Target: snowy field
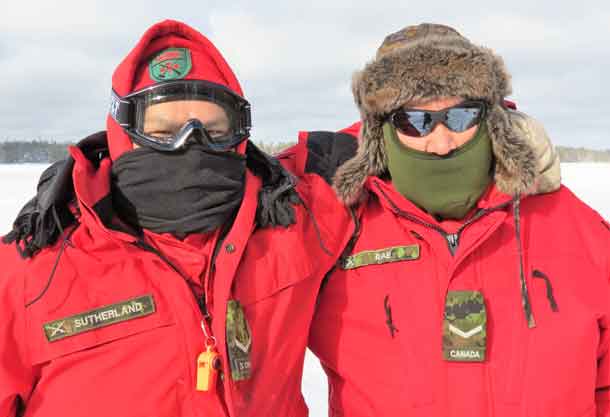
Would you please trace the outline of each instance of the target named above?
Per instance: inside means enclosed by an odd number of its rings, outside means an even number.
[[[33,164],[13,165],[0,165],[0,234],[3,234],[9,230],[13,219],[23,204],[34,195],[37,179],[46,166]],[[563,182],[568,186],[582,199],[606,218],[610,220],[610,164],[576,163],[567,163],[562,165]],[[306,362],[306,368],[303,383],[303,389],[306,400],[310,408],[312,417],[322,417],[327,415],[326,406],[327,390],[324,375],[316,360],[312,355],[308,354]]]

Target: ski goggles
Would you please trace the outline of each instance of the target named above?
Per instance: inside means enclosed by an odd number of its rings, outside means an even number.
[[[391,113],[389,118],[392,125],[403,134],[413,137],[423,137],[429,134],[435,128],[438,123],[442,123],[450,130],[454,132],[463,132],[479,123],[485,117],[487,106],[485,102],[481,101],[467,101],[454,106],[438,111],[432,111],[413,109],[399,109]]]
[[[160,83],[121,97],[112,90],[110,112],[114,120],[123,128],[133,141],[142,146],[147,146],[160,151],[175,151],[183,147],[193,137],[213,150],[229,150],[247,138],[251,128],[251,115],[249,102],[222,85],[202,80],[178,80]]]

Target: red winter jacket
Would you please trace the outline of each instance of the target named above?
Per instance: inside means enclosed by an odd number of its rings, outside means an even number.
[[[189,416],[303,416],[308,413],[299,390],[309,327],[320,283],[352,233],[351,216],[337,201],[331,188],[317,176],[306,176],[296,185],[303,204],[296,207],[295,226],[259,229],[254,223],[261,180],[248,171],[243,203],[225,239],[217,242],[218,254],[215,261],[182,243],[147,233],[143,239],[117,230],[109,220],[113,217],[109,203],[109,159],[103,160],[98,170],[77,150],[73,150],[75,161],[73,179],[80,215],[77,225],[69,228],[54,246],[44,249],[31,260],[20,260],[14,246],[0,245],[0,359],[0,416]],[[235,383],[229,375],[225,339],[226,305],[229,298],[241,301],[252,333],[252,379]],[[197,356],[205,349],[200,305],[204,279],[199,273],[212,270],[206,292],[213,330],[222,358],[222,375],[213,394],[195,390]],[[45,334],[55,337],[66,333],[60,319],[117,304],[135,317],[50,342]],[[137,298],[136,304],[126,303]]]
[[[352,269],[348,260],[330,276],[321,293],[310,336],[310,347],[322,362],[330,382],[330,416],[369,417],[453,417],[593,417],[610,416],[610,332],[610,230],[601,217],[579,200],[565,186],[553,193],[522,198],[519,212],[513,199],[492,187],[478,203],[479,214],[459,234],[455,256],[451,255],[450,246],[456,242],[457,224],[440,223],[404,198],[391,184],[376,177],[369,177],[365,185],[368,197],[359,209],[359,236],[353,243],[350,255],[377,250],[381,257]],[[442,326],[445,295],[449,290],[479,290],[484,294],[487,311],[487,360],[481,363],[447,362],[442,357]],[[382,256],[386,249],[401,246],[418,247],[419,255],[413,259],[391,260]],[[521,265],[528,288],[535,327],[528,328],[522,303],[520,276]]]
[[[114,223],[110,191],[110,162],[134,147],[124,130],[108,116],[108,143],[110,155],[96,167],[76,148],[73,181],[80,216],[53,247],[47,247],[30,260],[20,260],[13,245],[0,247],[0,416],[172,416],[306,416],[307,409],[300,393],[301,377],[310,323],[322,278],[335,263],[353,228],[350,214],[336,199],[333,190],[320,177],[303,173],[295,188],[303,203],[295,207],[297,223],[289,227],[261,228],[255,222],[260,194],[280,194],[282,190],[266,186],[256,172],[247,172],[243,202],[226,236],[190,236],[184,241],[145,232],[142,238],[127,233]],[[151,27],[114,72],[113,91],[123,96],[152,81],[146,79],[150,54],[167,47],[185,47],[197,56],[186,79],[203,79],[224,85],[237,94],[243,95],[237,78],[215,46],[197,31],[179,22],[165,21]],[[230,298],[242,303],[252,336],[250,380],[232,381],[226,350],[226,308]],[[212,393],[195,390],[197,358],[206,349],[202,324],[204,311],[212,316],[212,332],[222,356],[222,376]],[[106,324],[65,337],[70,331],[67,322],[86,330],[90,325]],[[236,150],[241,153],[247,148],[245,140]],[[75,314],[79,319],[64,321]]]

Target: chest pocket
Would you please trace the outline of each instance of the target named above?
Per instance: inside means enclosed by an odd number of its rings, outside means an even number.
[[[438,307],[432,300],[436,299],[438,292],[430,273],[420,255],[421,248],[418,244],[402,245],[389,243],[370,248],[357,248],[343,260],[341,268],[331,276],[322,291],[310,337],[313,350],[334,372],[330,373],[333,395],[331,406],[336,415],[366,414],[377,415],[390,403],[399,413],[416,415],[435,414],[428,409],[434,404],[437,393],[436,383],[440,380],[436,357],[441,340],[436,331],[440,326]],[[384,386],[382,392],[377,392],[374,399],[353,404],[350,398],[355,392],[366,392],[368,386]],[[364,352],[375,352],[374,367],[363,360]]]
[[[157,294],[148,293],[102,299],[87,303],[68,303],[57,311],[52,312],[44,311],[44,305],[30,307],[34,310],[28,317],[28,331],[30,343],[30,353],[33,364],[41,364],[71,354],[161,328],[174,325],[175,321],[164,299]]]
[[[568,417],[586,415],[594,406],[594,396],[597,371],[597,356],[600,333],[598,322],[600,312],[604,311],[608,303],[608,288],[605,276],[586,259],[566,255],[531,260],[531,290],[532,304],[537,326],[530,334],[528,345],[528,359],[525,369],[527,398],[534,416],[545,416]]]
[[[302,240],[292,228],[281,231],[274,229],[271,235],[269,230],[260,231],[251,239],[241,262],[233,284],[233,295],[244,307],[270,297],[283,290],[291,287],[302,281],[311,277],[315,270],[312,262],[313,254],[306,252]],[[329,263],[333,260],[329,256],[322,253],[320,261]]]
[[[496,334],[496,340],[503,339],[504,359],[493,366],[495,374],[495,386],[500,404],[513,408],[513,412],[524,407],[532,417],[584,417],[594,406],[594,400],[599,332],[596,312],[602,311],[604,303],[608,303],[607,284],[598,279],[603,275],[584,259],[575,259],[566,255],[553,257],[532,257],[526,274],[533,314],[536,324],[536,328],[527,328],[522,308],[516,303],[512,303],[512,318],[509,310],[502,314],[496,314],[496,321],[507,321],[507,325],[495,327],[497,332],[507,333],[503,335]]]
[[[68,407],[74,414],[95,417],[124,414],[125,410],[138,410],[143,415],[168,416],[183,415],[180,411],[187,400],[183,381],[187,364],[182,341],[176,327],[174,318],[161,294],[153,292],[115,295],[110,298],[101,297],[97,300],[85,303],[67,303],[60,310],[41,315],[41,308],[29,313],[27,329],[31,362],[38,371],[38,383],[30,399],[30,404],[35,404],[40,415],[56,415]],[[146,401],[141,402],[144,394]],[[124,321],[108,322],[120,319]]]

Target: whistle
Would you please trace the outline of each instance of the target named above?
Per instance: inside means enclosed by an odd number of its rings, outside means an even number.
[[[220,358],[218,352],[211,346],[207,346],[206,351],[201,353],[198,357],[197,362],[197,378],[196,387],[197,391],[201,391],[208,392],[213,390],[216,388],[216,384],[220,362]]]

